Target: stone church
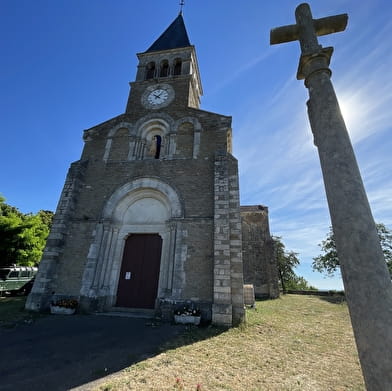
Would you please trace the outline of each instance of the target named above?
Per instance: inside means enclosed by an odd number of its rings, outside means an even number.
[[[170,321],[175,307],[191,302],[200,308],[203,319],[217,325],[231,326],[240,323],[244,317],[243,284],[248,282],[254,285],[257,296],[278,297],[276,260],[268,226],[268,209],[262,206],[239,206],[238,164],[232,153],[231,117],[200,110],[200,98],[203,93],[195,49],[190,43],[181,12],[168,28],[145,52],[137,54],[139,60],[135,81],[131,82],[131,88],[125,113],[84,131],[84,147],[80,160],[71,164],[54,218],[52,227],[34,285],[26,304],[28,309],[39,311],[48,309],[51,301],[61,298],[76,298],[79,302],[79,309],[86,312],[124,310],[149,312]]]

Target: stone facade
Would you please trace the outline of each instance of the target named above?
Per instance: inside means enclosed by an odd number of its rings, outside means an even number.
[[[140,61],[135,82],[131,83],[131,89],[125,113],[84,132],[84,147],[80,160],[71,165],[55,215],[53,225],[33,289],[27,300],[27,308],[34,310],[45,310],[51,301],[59,297],[76,297],[85,311],[108,311],[119,306],[119,296],[127,294],[120,287],[120,281],[129,280],[140,285],[140,295],[154,294],[155,300],[149,309],[169,320],[176,307],[191,301],[201,309],[203,319],[218,325],[230,326],[240,323],[244,319],[242,242],[237,160],[231,155],[231,117],[200,110],[199,105],[202,90],[194,47],[189,44],[183,47],[166,47],[165,34],[186,34],[181,14],[170,27],[153,45],[154,49],[138,55]],[[127,258],[125,249],[130,237],[143,236],[145,240],[157,234],[161,243],[158,275],[157,280],[147,275],[150,259],[144,254],[138,269],[122,272],[124,265],[135,260]],[[265,281],[260,279],[260,289],[264,289]],[[156,285],[156,291],[149,291],[151,285]]]

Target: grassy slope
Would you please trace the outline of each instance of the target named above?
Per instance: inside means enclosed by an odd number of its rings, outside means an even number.
[[[322,391],[365,390],[353,337],[346,304],[334,304],[317,297],[289,295],[277,300],[258,302],[256,310],[247,310],[248,325],[222,332],[214,328],[201,329],[193,328],[188,332],[173,346],[156,356],[134,365],[117,374],[106,379],[95,390],[201,390],[205,391],[222,390],[231,390]]]

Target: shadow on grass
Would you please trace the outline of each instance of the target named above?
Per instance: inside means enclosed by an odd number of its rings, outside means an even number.
[[[38,391],[61,391],[76,388],[84,391],[90,389],[87,383],[100,379],[168,350],[217,336],[226,330],[213,327],[200,327],[168,324],[147,319],[123,317],[87,315],[47,315],[34,319],[30,322],[23,322],[23,316],[30,313],[17,310],[17,316],[23,314],[20,321],[16,321],[13,328],[0,328],[0,342],[3,360],[1,367],[1,390]],[[14,307],[20,308],[20,303]]]

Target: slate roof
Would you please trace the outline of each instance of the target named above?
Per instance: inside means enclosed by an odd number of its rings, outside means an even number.
[[[148,48],[146,52],[150,52],[184,47],[191,46],[185,26],[183,18],[181,12],[177,17],[171,24],[153,44]]]

